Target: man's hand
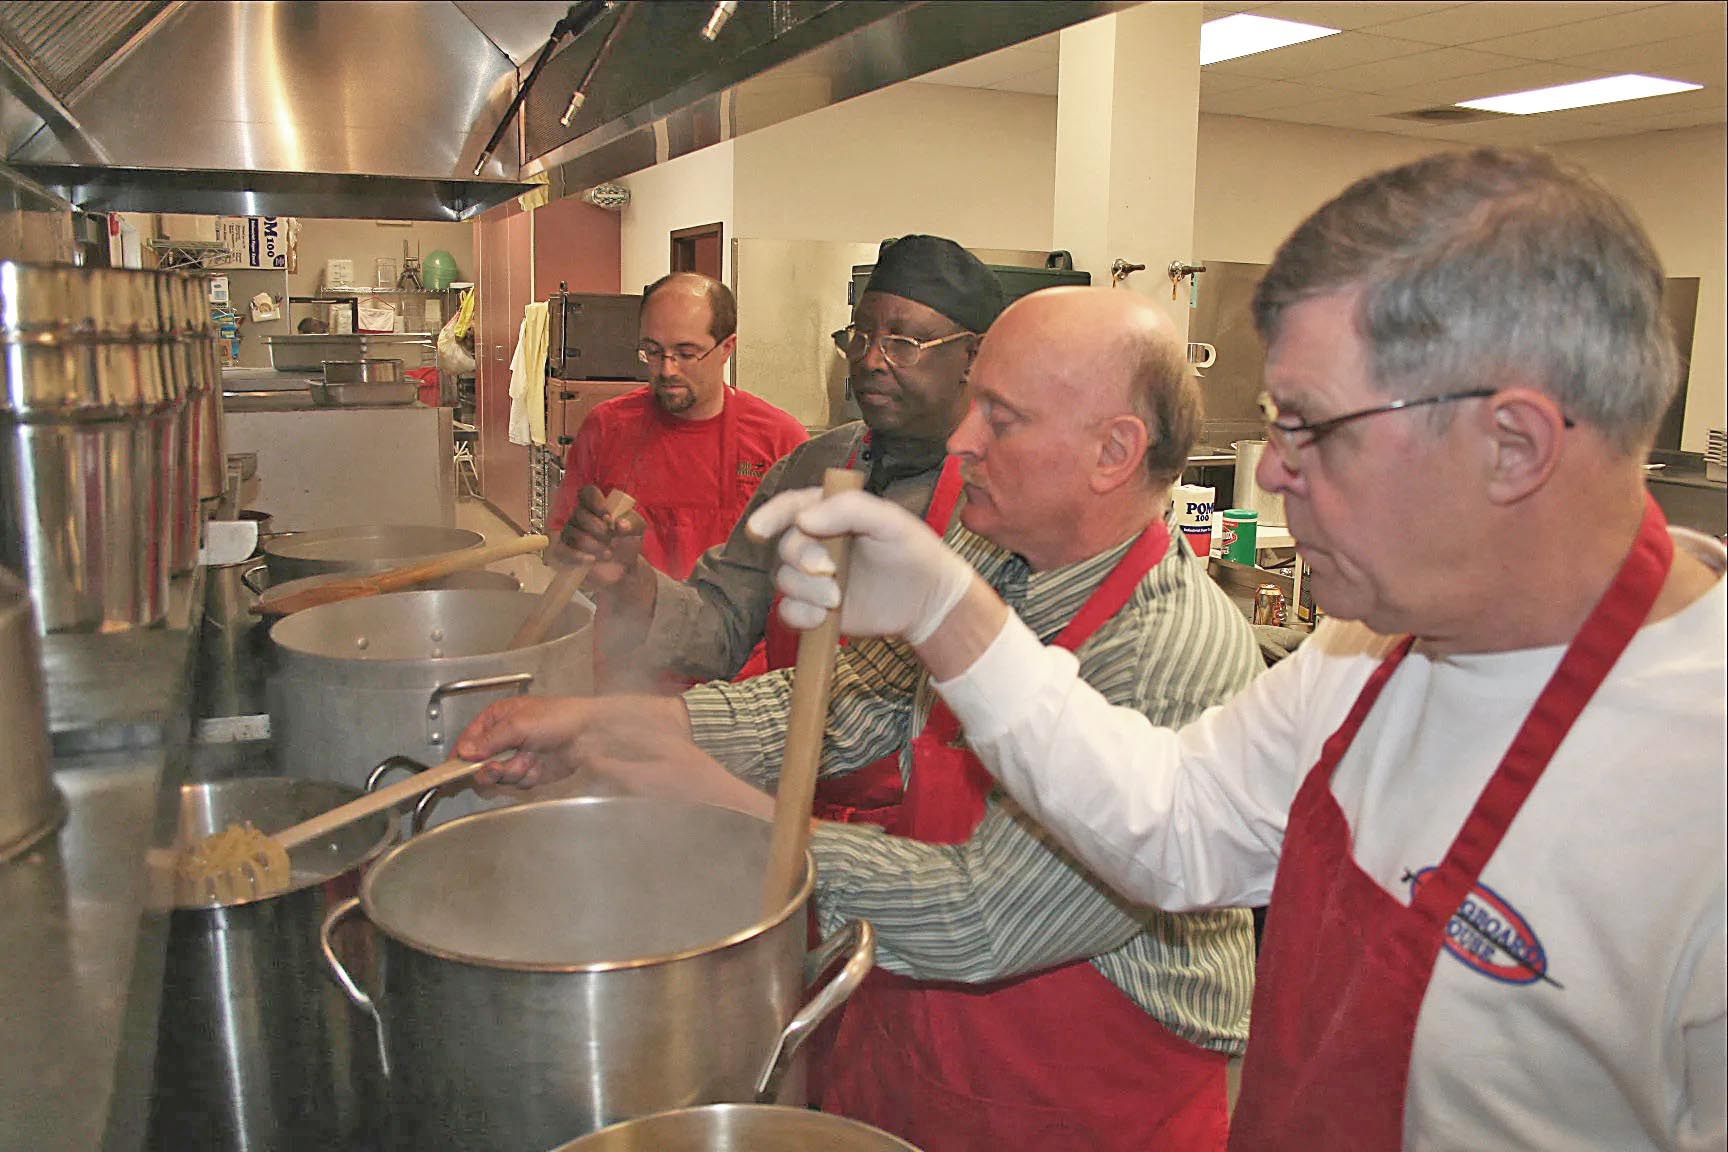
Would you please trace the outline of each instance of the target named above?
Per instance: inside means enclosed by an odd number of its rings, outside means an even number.
[[[473,787],[484,796],[497,786],[526,789],[569,776],[578,766],[574,753],[576,742],[591,719],[594,701],[570,698],[516,696],[489,705],[460,735],[454,752],[468,761],[485,760],[515,748],[516,754],[507,760],[487,764],[473,779]]]
[[[806,630],[820,623],[826,612],[842,603],[832,561],[820,539],[843,534],[853,535],[847,591],[839,625],[846,635],[902,635],[916,645],[931,635],[972,584],[972,570],[923,522],[895,504],[861,492],[848,492],[825,500],[816,488],[784,493],[767,502],[750,517],[748,531],[762,541],[782,532],[774,581],[783,597],[779,613],[790,626]]]
[[[582,556],[593,557],[596,561],[587,580],[591,587],[608,588],[619,583],[636,567],[646,526],[645,518],[632,511],[616,518],[607,514],[605,497],[598,487],[590,485],[580,489],[577,504],[559,537],[560,548],[553,551],[552,558],[567,564]]]
[[[689,722],[682,701],[677,697],[621,696],[586,698],[519,696],[496,702],[483,711],[458,738],[455,754],[471,761],[486,759],[516,748],[516,754],[507,760],[489,764],[474,777],[475,789],[485,795],[498,786],[527,789],[564,778],[602,757],[646,759],[657,755],[668,739],[690,740]]]

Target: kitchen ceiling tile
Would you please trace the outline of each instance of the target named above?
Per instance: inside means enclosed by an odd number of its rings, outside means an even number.
[[[1409,96],[1412,109],[1451,104],[1463,101],[1563,84],[1600,77],[1603,72],[1546,62],[1530,62],[1516,67],[1451,79],[1429,82],[1391,90],[1390,94]]]
[[[1597,119],[1607,122],[1622,122],[1680,113],[1701,113],[1720,112],[1728,102],[1728,94],[1721,89],[1705,88],[1660,96],[1596,106],[1590,109]]]
[[[1279,49],[1207,65],[1207,69],[1274,80],[1296,79],[1327,71],[1426,51],[1428,46],[1422,43],[1351,32],[1341,33]]]
[[[1254,116],[1264,112],[1282,110],[1344,94],[1302,85],[1280,82],[1267,82],[1248,88],[1221,94],[1206,101],[1203,110],[1214,114]]]
[[[1616,2],[1612,0],[1575,0],[1568,2],[1553,0],[1488,0],[1377,25],[1375,30],[1381,34],[1445,45],[1466,44],[1612,16],[1624,15],[1655,6],[1651,0]]]
[[[1207,20],[1219,18],[1239,12],[1269,6],[1264,0],[1207,0],[1203,7],[1203,18]]]
[[[1619,47],[1692,37],[1720,45],[1728,35],[1728,7],[1714,0],[1680,0],[1627,13],[1550,28],[1546,30],[1481,40],[1472,45],[1480,50],[1533,59],[1558,60]]]
[[[1630,134],[1714,125],[1721,129],[1728,117],[1728,109],[1712,110],[1702,109],[1657,115],[1630,120],[1617,121],[1612,124],[1615,134]]]
[[[1399,98],[1360,94],[1352,94],[1345,96],[1336,96],[1312,102],[1292,105],[1279,111],[1279,117],[1326,125],[1338,125],[1348,121],[1375,119],[1408,110],[1404,101]]]
[[[1508,69],[1525,63],[1514,58],[1460,48],[1439,48],[1415,54],[1316,74],[1312,79],[1329,87],[1367,93],[1394,91],[1420,84]]]
[[[1259,85],[1264,82],[1257,78],[1216,72],[1209,69],[1202,69],[1199,86],[1202,102],[1210,97]]]
[[[1259,6],[1255,10],[1257,14],[1345,30],[1357,30],[1380,25],[1426,13],[1460,6],[1463,0],[1412,0],[1394,3],[1383,0],[1286,0]]]
[[[1574,66],[1598,69],[1613,74],[1636,73],[1728,88],[1728,54],[1720,44],[1713,45],[1698,37],[1684,37],[1647,44],[1622,46],[1607,50],[1568,57],[1558,62]]]

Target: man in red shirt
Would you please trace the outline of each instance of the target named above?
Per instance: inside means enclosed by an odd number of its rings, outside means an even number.
[[[582,425],[567,455],[565,475],[548,518],[547,534],[556,538],[586,489],[628,491],[646,525],[641,554],[654,567],[677,580],[685,580],[701,553],[726,539],[772,464],[808,438],[804,427],[790,415],[758,397],[727,385],[724,370],[736,347],[736,305],[731,291],[716,280],[693,273],[672,273],[646,288],[640,313],[638,357],[651,369],[651,384],[596,406]]]

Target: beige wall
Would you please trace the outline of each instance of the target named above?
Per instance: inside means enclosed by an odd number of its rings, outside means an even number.
[[[1199,127],[1195,208],[1195,254],[1202,259],[1255,263],[1268,262],[1283,238],[1308,214],[1360,176],[1419,158],[1438,149],[1432,143],[1407,137],[1237,117],[1201,115]]]
[[[623,210],[621,223],[620,290],[625,293],[638,293],[648,284],[670,271],[670,233],[675,230],[720,222],[724,228],[723,280],[730,278],[730,241],[736,234],[734,224],[734,142],[724,142],[634,174],[618,181],[632,189],[632,202]]]
[[[1728,155],[1723,127],[1716,126],[1561,144],[1551,151],[1583,168],[1628,203],[1650,234],[1669,276],[1696,276],[1701,280],[1682,447],[1703,452],[1709,427],[1724,427],[1727,339],[1725,335],[1725,205],[1728,201]],[[1247,262],[1268,262],[1282,238],[1307,214],[1358,177],[1434,152],[1440,146],[1406,137],[1232,117],[1201,116],[1195,221],[1196,251],[1201,258]]]
[[[905,82],[740,137],[735,143],[738,236],[864,242],[916,232],[944,235],[970,247],[1043,250],[1051,247],[1056,121],[1055,99],[1049,97]]]
[[[721,219],[728,236],[865,242],[919,230],[948,236],[973,247],[1043,249],[1053,246],[1056,100],[1048,97],[907,82],[739,137],[627,178],[636,196],[623,221],[623,285],[634,289],[668,270],[668,232]],[[1701,278],[1684,445],[1701,452],[1709,427],[1722,427],[1728,398],[1728,290],[1725,286],[1725,134],[1721,126],[1563,144],[1553,150],[1584,167],[1630,204],[1652,236],[1670,275]],[[1415,138],[1204,114],[1199,125],[1194,218],[1194,254],[1200,258],[1265,263],[1283,237],[1308,213],[1357,177],[1428,154],[1441,146]]]
[[[1725,247],[1725,207],[1728,203],[1728,131],[1717,125],[1559,145],[1553,151],[1589,170],[1601,183],[1628,203],[1646,227],[1669,276],[1697,276],[1700,280],[1682,446],[1686,451],[1705,452],[1709,428],[1728,428],[1728,388],[1724,388],[1728,367],[1728,300],[1725,296]]]

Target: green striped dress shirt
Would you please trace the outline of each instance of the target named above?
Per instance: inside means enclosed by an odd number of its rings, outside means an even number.
[[[1021,975],[1083,958],[1170,1031],[1206,1049],[1237,1054],[1245,1046],[1255,958],[1250,914],[1242,909],[1170,914],[1125,902],[1051,840],[1047,833],[997,788],[971,838],[963,844],[929,844],[885,833],[871,825],[821,823],[811,841],[818,868],[817,915],[825,934],[852,917],[870,920],[878,932],[878,964],[913,978],[979,983]],[[1134,707],[1160,726],[1178,727],[1242,689],[1263,666],[1247,623],[1179,540],[1141,582],[1131,600],[1076,652],[1082,677],[1114,704]],[[936,698],[922,669],[903,643],[867,639],[843,649],[835,674],[821,769],[823,776],[841,775],[899,750],[903,776],[911,771],[909,740],[923,725]],[[697,744],[745,780],[772,789],[783,749],[790,702],[790,672],[699,686],[684,695]],[[1133,543],[1042,573],[955,523],[947,538],[1046,644],[1054,640]]]

